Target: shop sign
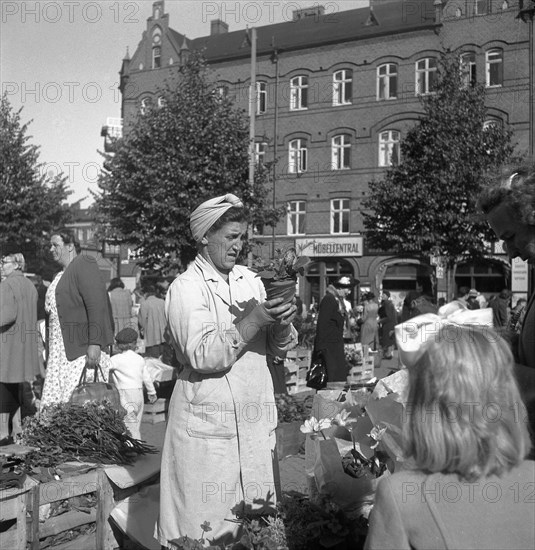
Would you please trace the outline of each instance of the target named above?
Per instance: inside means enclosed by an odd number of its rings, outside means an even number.
[[[296,246],[298,254],[313,257],[348,257],[355,256],[359,257],[363,255],[363,237],[359,236],[337,238],[335,237],[328,237],[309,239],[296,239]]]
[[[514,258],[512,261],[511,288],[512,292],[521,292],[525,293],[528,289],[528,262],[524,261],[519,258]]]

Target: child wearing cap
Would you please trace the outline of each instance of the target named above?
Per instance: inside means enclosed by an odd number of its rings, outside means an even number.
[[[111,357],[110,379],[116,386],[119,391],[122,406],[126,411],[125,423],[133,438],[140,439],[140,427],[144,406],[143,385],[146,389],[150,403],[154,403],[157,398],[155,389],[145,363],[145,359],[134,351],[137,343],[138,334],[134,329],[127,327],[120,331],[115,338],[118,349],[122,352]]]

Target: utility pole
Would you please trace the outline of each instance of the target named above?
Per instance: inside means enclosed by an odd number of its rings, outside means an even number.
[[[250,80],[249,107],[250,114],[249,135],[249,183],[252,189],[254,185],[255,167],[256,158],[255,157],[255,125],[257,105],[256,72],[256,58],[257,36],[257,31],[255,27],[250,29],[251,55]]]
[[[535,49],[534,36],[535,0],[520,0],[520,10],[517,17],[529,25],[529,52],[528,56],[529,86],[528,98],[529,102],[529,154],[531,163],[535,162],[535,138],[534,134],[535,130],[535,96],[534,89],[535,85],[534,78]],[[528,278],[528,295],[535,291],[535,267],[530,264]]]
[[[249,95],[249,111],[250,115],[249,134],[249,171],[248,180],[252,192],[254,186],[255,168],[256,159],[255,156],[255,125],[257,105],[256,66],[257,30],[253,26],[247,34],[251,48],[250,86]],[[251,222],[248,227],[248,235],[249,247],[251,247],[253,230]],[[252,249],[250,248],[248,255],[248,267],[252,268]]]
[[[520,10],[517,17],[529,25],[529,53],[528,55],[529,87],[529,153],[531,162],[535,161],[535,139],[534,135],[535,129],[535,98],[534,89],[535,85],[534,78],[535,49],[534,36],[535,0],[520,0]]]
[[[273,210],[276,210],[276,184],[277,180],[276,165],[278,150],[278,98],[279,76],[279,51],[274,47],[271,60],[275,65],[275,78],[274,101],[274,114],[273,137],[273,155],[274,153],[272,169],[273,188],[272,203]],[[272,230],[272,257],[275,258],[276,242],[276,225],[273,225]],[[272,45],[274,46],[274,41]]]

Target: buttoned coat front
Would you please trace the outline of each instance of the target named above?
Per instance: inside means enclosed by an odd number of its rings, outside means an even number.
[[[95,258],[84,254],[79,254],[72,261],[65,270],[56,287],[56,301],[59,320],[67,359],[72,361],[86,354],[89,345],[99,345],[103,351],[113,343],[113,321],[110,300]]]
[[[0,381],[4,383],[18,383],[26,381],[32,381],[39,372],[38,351],[38,344],[40,336],[37,324],[37,291],[32,283],[19,271],[14,271],[0,283]]]
[[[181,536],[198,537],[201,523],[208,520],[212,530],[205,535],[221,544],[234,540],[239,535],[239,525],[225,520],[233,520],[236,505],[257,508],[268,502],[275,504],[275,430],[277,420],[272,381],[266,362],[266,353],[279,356],[296,342],[296,330],[284,331],[277,338],[272,330],[261,330],[250,344],[244,344],[234,326],[265,300],[265,293],[261,280],[245,267],[235,266],[230,273],[228,284],[200,254],[190,268],[173,282],[166,297],[166,316],[178,360],[185,366],[176,383],[169,407],[168,423],[162,455],[160,511],[157,536],[162,546]]]

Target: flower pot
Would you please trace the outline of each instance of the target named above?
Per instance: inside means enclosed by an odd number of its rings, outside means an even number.
[[[292,279],[280,280],[262,279],[267,295],[267,300],[271,300],[282,297],[284,299],[283,303],[287,303],[291,301],[295,295],[296,291],[296,282]]]

